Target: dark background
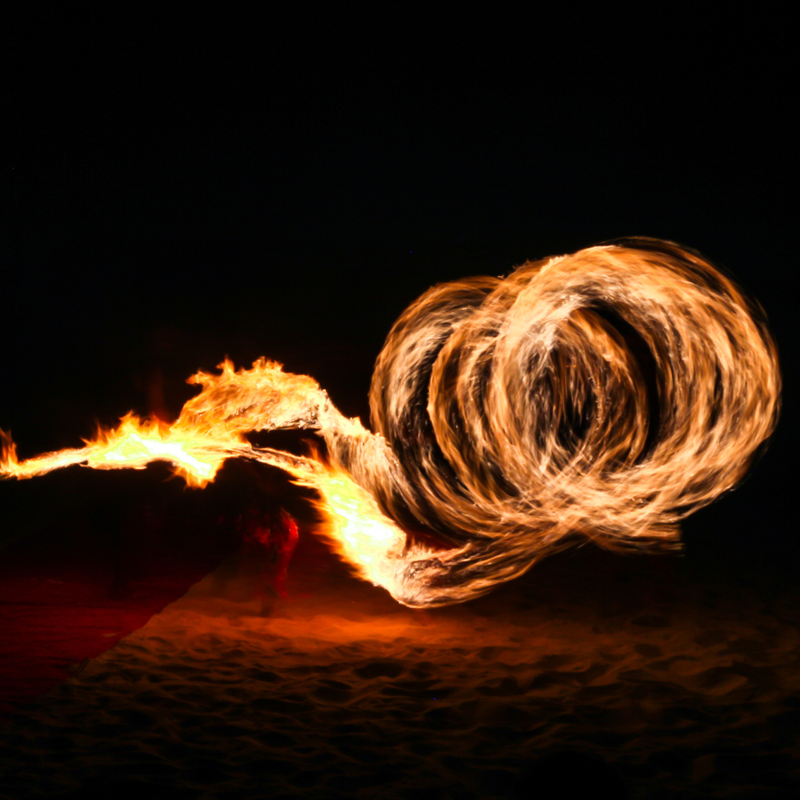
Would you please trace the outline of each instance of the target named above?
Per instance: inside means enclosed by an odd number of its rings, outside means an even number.
[[[4,171],[11,201],[3,235],[0,427],[12,431],[22,456],[79,444],[98,422],[111,426],[125,411],[176,413],[193,390],[182,382],[199,368],[212,370],[227,354],[241,367],[262,354],[318,379],[344,413],[368,419],[367,395],[372,364],[393,321],[411,301],[434,283],[474,274],[503,274],[526,259],[567,252],[618,236],[649,235],[687,243],[728,268],[765,307],[780,348],[786,382],[783,419],[769,450],[742,489],[686,522],[689,557],[790,568],[799,552],[788,516],[794,497],[796,273],[794,132],[788,122],[795,102],[787,24],[748,16],[586,18],[568,10],[559,16],[442,18],[376,11],[374,18],[339,10],[322,16],[308,7],[291,18],[229,13],[186,17],[117,12],[113,18],[31,15],[14,27],[12,83]],[[0,485],[0,525],[58,512],[58,502],[94,480],[87,473],[57,492],[59,477]],[[164,475],[128,477],[157,485]]]

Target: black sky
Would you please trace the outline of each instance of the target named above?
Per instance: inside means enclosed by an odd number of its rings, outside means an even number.
[[[793,345],[798,288],[794,243],[796,170],[790,118],[795,102],[787,24],[748,17],[662,18],[655,13],[618,19],[580,16],[448,19],[381,13],[370,19],[336,10],[321,18],[307,9],[290,16],[141,16],[133,11],[104,19],[39,13],[15,27],[5,172],[11,203],[3,239],[4,378],[0,384],[0,427],[12,430],[23,454],[77,444],[97,419],[108,425],[131,408],[146,414],[155,381],[173,413],[192,392],[181,382],[198,368],[212,369],[226,354],[245,366],[260,354],[281,360],[290,371],[312,373],[346,413],[366,417],[370,370],[390,325],[406,305],[434,283],[471,274],[503,274],[526,259],[565,252],[622,235],[654,235],[690,245],[731,270],[764,305],[779,343],[787,382],[784,419],[772,447],[744,489],[702,514],[699,526],[744,542],[758,526],[760,546],[780,554],[794,546],[782,521],[791,504],[795,380]]]

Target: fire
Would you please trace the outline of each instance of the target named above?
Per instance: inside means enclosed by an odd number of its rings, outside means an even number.
[[[347,563],[352,566],[357,575],[377,585],[387,586],[396,584],[403,569],[407,536],[396,524],[382,513],[371,496],[341,470],[331,469],[328,473],[310,484],[319,491],[321,498],[318,507],[327,523],[322,530]]]
[[[313,378],[284,372],[279,364],[262,359],[239,371],[226,359],[218,375],[199,373],[188,380],[202,388],[172,424],[126,415],[116,429],[101,432],[82,447],[19,461],[11,438],[0,431],[0,477],[28,478],[78,463],[94,469],[141,469],[155,460],[168,461],[190,486],[205,487],[228,458],[246,458],[279,467],[318,492],[323,533],[359,576],[387,589],[398,601],[411,606],[443,605],[470,599],[526,571],[540,558],[587,536],[603,547],[651,549],[679,546],[678,520],[734,487],[747,470],[758,446],[772,434],[779,413],[780,381],[776,349],[761,314],[734,283],[696,253],[666,242],[640,239],[522,265],[506,279],[476,278],[434,287],[404,313],[393,328],[377,361],[370,396],[375,433],[342,416]],[[314,429],[326,442],[330,462],[250,445],[246,433],[291,428]],[[406,529],[432,530],[446,546],[435,551],[417,542]]]
[[[86,447],[38,456],[21,463],[17,460],[15,446],[8,435],[3,435],[0,457],[0,473],[3,477],[28,478],[70,465],[81,464],[94,469],[143,469],[149,463],[159,460],[171,463],[177,473],[191,486],[202,488],[212,481],[225,460],[241,448],[249,447],[244,434],[254,430],[304,426],[310,414],[305,400],[315,392],[322,395],[312,378],[285,374],[279,364],[260,359],[248,370],[236,371],[228,359],[220,365],[221,375],[211,375],[201,372],[189,378],[188,382],[202,386],[202,392],[185,404],[178,419],[171,426],[158,419],[142,420],[131,412],[122,418],[116,430],[100,430],[95,440],[84,440]]]

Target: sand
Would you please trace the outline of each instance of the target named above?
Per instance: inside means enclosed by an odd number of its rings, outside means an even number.
[[[429,611],[405,610],[379,589],[351,577],[315,540],[303,535],[292,566],[286,598],[258,599],[236,553],[177,600],[100,656],[73,667],[74,676],[4,721],[0,730],[0,796],[10,798],[47,796],[133,798],[421,797],[486,798],[531,797],[781,797],[800,784],[800,595],[785,586],[743,585],[732,576],[697,573],[688,561],[676,558],[622,558],[586,548],[549,559],[524,577],[473,603]]]

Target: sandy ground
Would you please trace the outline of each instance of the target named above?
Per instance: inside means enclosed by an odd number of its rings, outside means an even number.
[[[236,553],[182,597],[102,655],[75,667],[74,676],[2,723],[0,730],[0,795],[5,798],[43,796],[137,798],[417,797],[490,798],[525,797],[783,797],[800,784],[800,595],[781,586],[740,585],[734,577],[697,575],[686,560],[675,558],[620,558],[586,548],[549,559],[523,578],[472,604],[423,612],[402,608],[381,590],[350,577],[315,541],[305,536],[294,558],[287,597],[260,601],[252,593],[252,578]]]

